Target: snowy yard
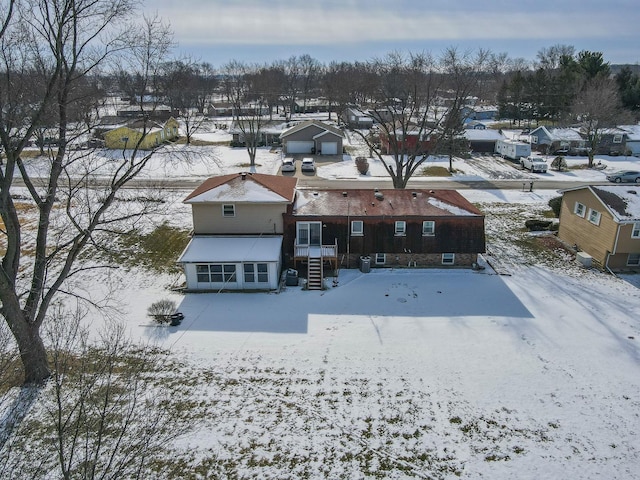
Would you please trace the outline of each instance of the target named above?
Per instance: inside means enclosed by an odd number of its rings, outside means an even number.
[[[629,281],[578,267],[567,252],[523,247],[527,234],[520,231],[525,219],[543,210],[554,192],[472,191],[464,193],[487,213],[488,256],[504,275],[497,275],[489,265],[484,271],[384,269],[365,274],[355,270],[340,270],[338,284],[321,292],[289,287],[279,293],[176,294],[165,291],[161,279],[121,273],[121,299],[129,305],[128,323],[132,336],[170,349],[185,363],[183,375],[198,379],[195,386],[187,387],[188,397],[206,407],[177,446],[176,455],[192,467],[209,465],[206,477],[255,478],[582,478],[633,479],[640,461],[640,293],[635,275]],[[155,327],[145,315],[147,305],[160,298],[175,298],[186,318],[180,327]]]
[[[112,271],[109,284],[116,287],[117,312],[133,338],[169,349],[180,367],[164,374],[179,384],[186,404],[194,406],[187,432],[170,450],[170,458],[183,472],[171,478],[253,478],[268,479],[331,478],[524,479],[528,478],[637,479],[640,451],[640,298],[638,276],[618,278],[578,267],[568,251],[543,247],[522,229],[525,220],[540,214],[556,191],[466,191],[462,193],[487,214],[488,262],[484,271],[455,270],[379,269],[365,275],[357,270],[340,270],[335,287],[330,277],[325,291],[307,291],[291,286],[277,293],[211,293],[182,295],[166,288],[180,280],[137,268]],[[201,147],[194,153],[184,146],[176,146],[166,155],[154,158],[148,177],[199,178],[246,169],[246,151],[224,147]],[[456,160],[457,179],[530,177],[501,159],[488,174],[489,157],[470,162]],[[149,304],[164,298],[175,300],[186,319],[179,327],[157,326],[145,315]],[[188,192],[175,191],[167,200],[163,214],[148,219],[154,226],[166,221],[189,229],[191,211],[181,201]],[[319,167],[318,176],[329,178],[356,178],[354,162],[348,155],[343,162]],[[259,172],[277,174],[281,155],[261,148],[257,160]],[[551,177],[602,181],[602,171],[573,170],[565,173],[549,172]],[[94,277],[84,281],[84,289],[98,297],[107,277]],[[611,170],[639,164],[638,158],[604,158]],[[369,178],[385,176],[382,166],[373,161]],[[97,327],[104,321],[97,312],[88,319]],[[39,162],[31,159],[28,167],[36,172]],[[568,157],[569,164],[587,160]]]

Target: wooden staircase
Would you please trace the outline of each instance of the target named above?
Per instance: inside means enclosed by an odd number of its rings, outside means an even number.
[[[321,257],[312,257],[308,257],[307,288],[310,290],[322,290],[323,286],[323,263]]]

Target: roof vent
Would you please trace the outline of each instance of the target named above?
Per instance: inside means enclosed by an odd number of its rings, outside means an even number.
[[[318,197],[319,195],[320,194],[316,191],[315,190],[312,194],[314,197]]]
[[[435,193],[434,190],[430,190],[429,192],[430,194],[434,194]]]
[[[635,190],[628,190],[627,193],[631,194],[635,194],[633,195],[637,194],[637,191]]]
[[[345,191],[343,191],[342,194],[343,197],[347,197],[348,193]]]
[[[383,196],[382,192],[381,192],[376,189],[374,195],[377,200],[383,200],[384,198],[384,194]]]
[[[244,180],[245,180],[247,176],[247,172],[241,172],[240,175],[243,181]]]
[[[413,191],[412,193],[412,197],[415,198],[417,197],[417,192]]]

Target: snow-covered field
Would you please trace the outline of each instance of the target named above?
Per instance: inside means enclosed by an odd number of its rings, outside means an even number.
[[[466,270],[374,269],[369,274],[343,269],[325,291],[306,291],[293,286],[276,293],[179,294],[166,288],[177,279],[138,270],[112,272],[122,318],[134,338],[170,349],[185,364],[184,371],[199,381],[184,384],[190,398],[204,410],[175,447],[175,459],[183,463],[187,478],[249,478],[272,479],[324,478],[531,479],[635,479],[640,463],[640,294],[638,275],[619,278],[578,267],[567,251],[542,248],[522,230],[524,220],[542,212],[555,191],[466,191],[462,193],[487,213],[488,263],[480,272]],[[149,176],[199,177],[239,171],[248,160],[245,150],[203,146],[185,163],[174,153],[155,159]],[[530,176],[499,160],[489,174],[483,158],[472,162],[456,160],[457,178],[510,178],[513,173]],[[145,314],[150,303],[163,298],[175,299],[186,320],[178,327],[155,326]],[[152,219],[156,224],[165,219],[189,228],[189,208],[179,201],[189,192],[175,192],[166,205],[165,216]],[[358,177],[351,157],[342,162],[320,166],[317,175],[328,179]],[[257,159],[259,173],[277,173],[281,155],[262,148]],[[550,172],[548,177],[604,181],[601,171],[574,170],[564,173]],[[638,165],[638,158],[603,158],[610,171]],[[385,176],[382,166],[373,161],[368,179]],[[585,158],[567,157],[568,162],[586,162]],[[97,326],[102,319],[96,314],[90,319]],[[38,169],[35,159],[28,168]]]

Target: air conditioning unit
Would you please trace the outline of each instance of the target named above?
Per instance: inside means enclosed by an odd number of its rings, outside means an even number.
[[[576,253],[576,259],[582,266],[586,268],[590,268],[592,265],[592,257],[588,254],[586,252],[580,251]]]

